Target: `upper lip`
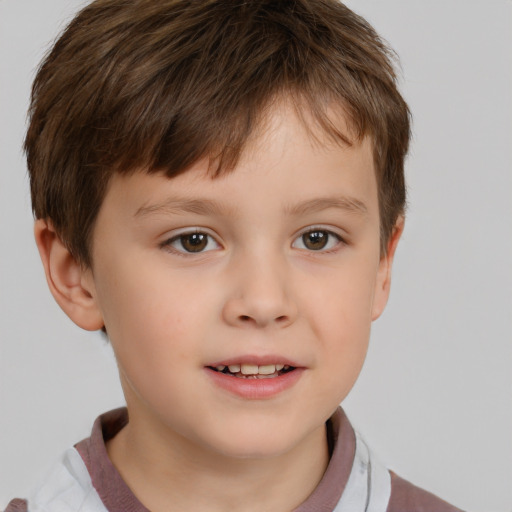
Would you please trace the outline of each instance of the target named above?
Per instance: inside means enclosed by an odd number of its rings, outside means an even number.
[[[281,364],[296,368],[303,367],[300,363],[284,356],[268,354],[270,355],[245,355],[230,357],[225,359],[221,359],[206,365],[208,367],[227,366],[239,364],[245,364],[261,366],[276,364]]]

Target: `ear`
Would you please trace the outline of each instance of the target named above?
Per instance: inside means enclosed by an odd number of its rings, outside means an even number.
[[[404,228],[404,220],[403,216],[400,216],[395,225],[391,236],[387,244],[387,249],[386,254],[382,255],[380,260],[379,265],[372,309],[372,321],[376,320],[383,312],[388,300],[390,291],[392,266],[396,249]]]
[[[44,268],[48,285],[53,296],[61,308],[74,323],[86,330],[97,330],[102,328],[104,324],[102,316],[95,299],[95,291],[92,270],[84,268],[72,255],[60,239],[50,222],[42,218],[35,221],[34,230],[35,239]]]

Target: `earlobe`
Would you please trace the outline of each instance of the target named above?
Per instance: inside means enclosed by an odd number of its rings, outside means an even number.
[[[404,226],[404,217],[400,216],[395,224],[392,234],[388,242],[386,254],[381,256],[378,272],[373,304],[372,307],[372,321],[376,320],[383,312],[388,300],[390,291],[392,266],[397,246],[403,232]]]
[[[91,271],[83,268],[81,264],[74,258],[62,242],[49,221],[41,219],[35,221],[34,230],[35,239],[44,268],[48,285],[53,296],[61,308],[73,322],[84,329],[93,331],[101,329],[104,325],[102,316],[96,301]]]

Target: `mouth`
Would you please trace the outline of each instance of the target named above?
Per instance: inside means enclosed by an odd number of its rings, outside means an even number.
[[[293,366],[286,364],[276,363],[278,364],[267,364],[263,365],[247,364],[234,364],[224,365],[208,366],[208,368],[218,373],[235,378],[244,379],[270,379],[279,377],[297,369]]]
[[[271,399],[292,388],[301,380],[306,368],[293,361],[287,360],[282,357],[269,355],[260,357],[248,355],[240,358],[214,362],[214,363],[204,367],[215,386],[220,388],[229,393],[245,400],[264,400]]]

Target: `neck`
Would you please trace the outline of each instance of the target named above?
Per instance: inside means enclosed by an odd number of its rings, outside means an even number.
[[[327,443],[326,428],[322,426],[311,433],[296,446],[285,453],[275,456],[255,459],[247,458],[232,458],[206,450],[174,432],[158,432],[152,436],[147,433],[156,431],[131,420],[128,425],[108,443],[107,448],[110,458],[125,481],[144,506],[153,512],[174,511],[184,512],[202,510],[213,512],[231,510],[242,512],[268,511],[273,512],[291,511],[307,499],[319,483],[327,466],[329,457]]]

